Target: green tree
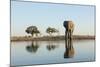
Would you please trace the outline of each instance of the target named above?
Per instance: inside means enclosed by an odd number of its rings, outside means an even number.
[[[52,33],[55,33],[60,32],[58,30],[54,28],[49,27],[46,29],[46,33],[48,33],[51,37]]]
[[[24,31],[27,33],[32,35],[33,37],[35,33],[37,37],[37,34],[41,33],[40,32],[37,28],[36,26],[30,26]]]

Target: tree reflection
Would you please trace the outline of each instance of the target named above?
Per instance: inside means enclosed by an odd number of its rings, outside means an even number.
[[[32,41],[31,45],[26,46],[27,51],[30,52],[36,53],[39,47],[37,40],[36,42]]]
[[[54,45],[51,41],[48,42],[50,43],[46,46],[49,51],[54,50],[56,48],[57,48],[58,45]]]
[[[64,58],[72,58],[74,55],[74,51],[73,44],[72,40],[68,39],[66,40],[65,41],[65,49]]]

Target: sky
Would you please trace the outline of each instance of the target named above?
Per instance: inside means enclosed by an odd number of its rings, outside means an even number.
[[[63,26],[63,22],[66,20],[72,20],[74,22],[75,26],[75,28],[73,34],[76,35],[95,35],[95,22],[96,24],[95,19],[95,6],[91,5],[93,6],[87,5],[80,5],[64,4],[59,4],[49,3],[33,2],[17,1],[11,1],[11,36],[23,36],[28,35],[25,31],[27,27],[31,26],[34,25],[32,26],[37,26],[40,31],[42,35],[47,35],[47,33],[45,32],[48,27],[52,27],[58,29],[60,35],[64,35],[65,33],[65,28]]]

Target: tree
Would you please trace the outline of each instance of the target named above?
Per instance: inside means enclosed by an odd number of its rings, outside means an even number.
[[[37,37],[40,32],[38,29],[35,33]]]
[[[52,33],[55,33],[60,32],[58,30],[54,28],[49,27],[46,29],[46,33],[48,33],[51,37]]]
[[[52,28],[54,32],[52,33],[58,33],[60,31],[56,30],[58,29]]]
[[[27,33],[32,35],[33,37],[35,33],[37,37],[37,34],[41,33],[40,32],[37,28],[36,26],[30,26],[24,31]]]

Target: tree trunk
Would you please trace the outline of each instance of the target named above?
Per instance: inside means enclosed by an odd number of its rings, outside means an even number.
[[[50,34],[51,37],[52,35],[52,33],[48,33]]]
[[[31,34],[33,38],[34,36],[33,32],[32,34]]]
[[[36,33],[36,38],[38,35],[38,33]]]

